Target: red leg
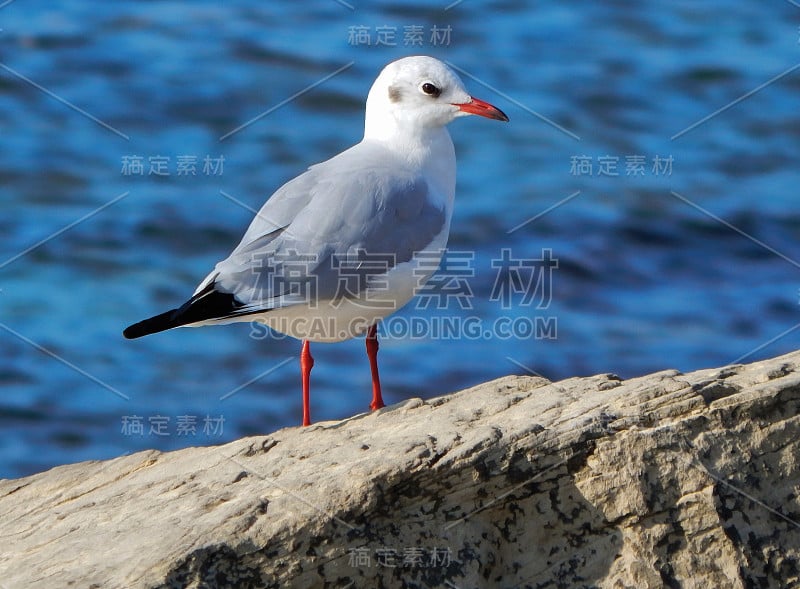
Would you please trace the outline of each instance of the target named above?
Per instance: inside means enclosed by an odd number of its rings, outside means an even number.
[[[310,344],[308,340],[304,340],[302,346],[300,359],[302,378],[303,400],[303,426],[307,426],[311,425],[310,414],[310,397],[309,393],[310,385],[310,372],[314,365],[314,361],[310,352]]]
[[[385,406],[382,397],[380,381],[377,360],[377,355],[379,347],[377,335],[377,325],[372,325],[369,329],[366,338],[366,349],[370,364],[372,379],[373,397],[370,406],[371,410],[376,410]]]

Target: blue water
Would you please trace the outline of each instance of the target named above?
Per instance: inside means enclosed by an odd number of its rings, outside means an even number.
[[[532,371],[553,379],[610,371],[627,378],[670,366],[684,371],[777,355],[799,347],[800,217],[797,204],[800,70],[800,10],[791,3],[670,2],[538,3],[535,8],[516,2],[409,3],[320,1],[299,4],[251,2],[13,2],[0,8],[0,353],[0,476],[20,476],[62,463],[111,457],[142,449],[212,444],[299,423],[298,341],[252,338],[249,325],[174,331],[131,342],[121,338],[122,327],[182,303],[207,271],[236,244],[256,208],[285,180],[361,139],[364,98],[383,64],[413,52],[435,55],[463,69],[468,90],[508,112],[510,124],[474,118],[457,120],[451,127],[459,162],[457,201],[450,248],[466,254],[466,272],[448,266],[446,274],[458,291],[443,310],[412,303],[396,317],[407,325],[432,326],[439,320],[461,321],[456,338],[430,332],[404,336],[396,323],[380,349],[386,402],[438,395],[506,374]],[[314,420],[341,419],[367,409],[371,385],[362,340],[315,347],[312,408]],[[507,247],[514,260],[538,260],[548,248],[559,265],[539,287],[513,268],[504,273],[492,265]],[[219,138],[352,62],[350,67],[224,139]],[[535,330],[505,337],[491,331],[498,320]],[[516,276],[536,296],[506,290],[506,301],[497,289]],[[122,173],[131,156],[142,157],[143,175]],[[177,172],[182,157],[195,158],[195,176]],[[159,156],[167,158],[163,177],[148,172]],[[477,320],[479,337],[463,331]],[[206,157],[223,168],[203,170]]]

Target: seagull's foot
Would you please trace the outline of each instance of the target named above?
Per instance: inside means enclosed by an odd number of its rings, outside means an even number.
[[[377,357],[379,346],[377,335],[377,325],[373,324],[368,331],[366,339],[366,349],[370,364],[371,369],[373,397],[369,408],[373,411],[385,407],[382,397],[380,380],[378,368]]]
[[[300,359],[302,378],[303,400],[303,419],[302,423],[303,427],[311,425],[310,410],[310,373],[314,363],[313,357],[311,355],[309,341],[303,341]]]

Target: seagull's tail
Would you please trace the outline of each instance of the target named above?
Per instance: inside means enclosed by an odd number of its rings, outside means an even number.
[[[210,320],[219,320],[229,318],[248,313],[242,312],[243,304],[230,293],[226,293],[215,290],[215,284],[212,280],[208,285],[196,294],[182,306],[136,323],[126,328],[123,332],[124,338],[133,339],[178,327]]]

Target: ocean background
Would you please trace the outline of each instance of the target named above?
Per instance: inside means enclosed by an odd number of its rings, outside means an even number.
[[[458,160],[457,199],[449,247],[455,253],[440,282],[447,304],[411,302],[382,341],[380,359],[386,403],[437,396],[508,374],[538,373],[552,379],[611,372],[627,378],[670,367],[685,371],[780,355],[800,346],[800,221],[798,163],[800,128],[800,6],[793,2],[613,2],[593,3],[318,1],[301,3],[140,1],[105,2],[0,2],[0,477],[18,477],[67,462],[108,458],[135,451],[215,444],[300,423],[299,342],[240,325],[167,332],[131,342],[121,338],[124,326],[181,304],[210,269],[235,246],[256,210],[281,183],[360,140],[367,90],[384,64],[402,56],[427,53],[456,65],[469,91],[507,112],[510,124],[471,117],[450,125]],[[371,381],[362,339],[343,343],[313,345],[312,416],[315,421],[347,418],[368,408]],[[401,329],[442,324],[457,325],[456,335]],[[531,280],[547,250],[554,260],[541,283]],[[500,333],[497,325],[514,326],[518,333]]]

